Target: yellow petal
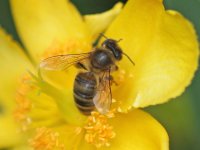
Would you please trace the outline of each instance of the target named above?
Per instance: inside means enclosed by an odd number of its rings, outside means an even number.
[[[135,109],[131,112],[127,114],[118,114],[112,119],[111,120],[110,124],[112,124],[113,128],[113,129],[116,133],[116,137],[111,140],[110,145],[109,147],[103,147],[99,149],[120,150],[131,150],[129,149],[138,150],[168,150],[169,148],[169,143],[168,136],[165,130],[153,117],[146,113],[140,110]],[[95,149],[93,146],[89,145],[85,142],[83,141],[81,145],[79,146],[83,149]]]
[[[75,149],[73,150],[77,149],[77,150],[79,149],[78,145],[79,147],[79,143],[82,139],[83,141],[83,132],[80,131],[83,130],[79,127],[70,125],[64,125],[57,128],[54,128],[54,130],[58,132],[60,136],[59,138],[60,142],[64,144],[66,149],[66,150],[70,149],[69,150]]]
[[[63,0],[45,0],[41,1],[29,0],[30,1],[22,0],[11,0],[11,4],[12,12],[18,32],[24,44],[34,58],[37,60],[46,52],[46,55],[53,55],[51,53],[65,53],[69,51],[73,50],[74,53],[85,49],[89,49],[87,44],[91,42],[90,41],[87,28],[80,15],[76,8],[69,1]]]
[[[32,150],[32,148],[30,146],[26,145],[18,145],[14,147],[10,150]]]
[[[4,32],[2,28],[0,28],[0,49],[1,53],[0,66],[1,70],[0,81],[0,104],[3,108],[2,107],[2,112],[0,115],[0,148],[3,147],[9,146],[9,147],[19,142],[20,142],[21,136],[17,131],[17,126],[14,122],[12,115],[13,115],[13,110],[15,103],[14,98],[16,91],[16,87],[18,83],[19,78],[21,77],[23,73],[27,72],[26,68],[27,69],[29,69],[31,65],[30,64],[28,59],[27,59],[19,45],[18,45]]]
[[[94,39],[95,40],[99,35],[101,33],[105,30],[116,17],[120,12],[122,8],[123,4],[121,2],[117,2],[119,3],[115,4],[113,8],[105,12],[97,14],[93,14],[85,15],[84,18],[87,26],[88,26],[92,39]]]
[[[5,33],[1,27],[0,30],[0,43],[1,57],[0,62],[1,74],[0,83],[1,81],[0,91],[6,91],[11,89],[17,82],[17,80],[22,73],[23,72],[27,72],[26,68],[27,70],[31,66],[29,61],[23,52],[19,45],[16,44],[12,39],[12,38]],[[8,95],[7,94],[7,93],[2,92],[2,94]],[[14,80],[15,84],[13,82]],[[5,86],[2,86],[3,85]]]
[[[20,142],[20,141],[22,137],[22,135],[17,132],[18,130],[16,123],[13,119],[14,118],[10,115],[7,115],[3,117],[1,115],[0,120],[0,148],[10,147]]]
[[[126,58],[123,59],[120,66],[124,81],[114,92],[113,97],[121,104],[120,108],[125,111],[132,105],[135,107],[144,107],[149,105],[153,105],[166,102],[171,98],[179,96],[190,83],[195,71],[197,68],[199,54],[197,38],[193,26],[185,18],[175,11],[165,11],[162,2],[158,0],[129,0],[124,8],[124,9],[110,27],[106,33],[106,36],[116,39],[124,39],[119,43],[122,48],[134,61],[136,65],[132,67],[134,71],[130,71],[129,62],[125,61]]]

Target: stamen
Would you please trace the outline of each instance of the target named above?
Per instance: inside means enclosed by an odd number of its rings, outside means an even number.
[[[92,50],[91,49],[91,45],[87,43],[89,42],[80,41],[76,39],[77,40],[70,39],[67,43],[61,44],[59,43],[61,42],[55,41],[53,42],[49,48],[47,48],[42,56],[43,59],[46,58],[57,55],[66,54],[77,53],[77,54],[87,50],[88,51]]]
[[[111,117],[114,117],[114,113],[112,112],[111,111],[109,115],[108,113],[108,116],[103,115],[97,112],[93,112],[92,111],[91,116],[88,117],[87,124],[84,128],[86,131],[85,138],[86,142],[87,142],[94,145],[98,148],[104,146],[109,146],[110,144],[109,140],[113,139],[115,136],[116,135],[114,131],[113,132],[113,127],[109,124],[107,119]]]
[[[78,135],[81,133],[82,129],[81,127],[77,127],[75,130],[75,134]]]
[[[36,130],[36,134],[34,138],[29,140],[30,145],[35,149],[33,150],[54,150],[52,149],[61,150],[65,150],[64,145],[65,144],[61,144],[59,140],[59,133],[57,132],[52,131],[52,130],[45,127],[41,127],[43,128],[37,128]]]
[[[21,124],[22,126],[22,131],[26,131],[27,129],[28,124],[30,124],[31,120],[27,115],[28,111],[29,112],[31,108],[31,103],[27,98],[26,96],[28,92],[32,90],[33,88],[34,87],[29,84],[26,83],[29,81],[30,81],[30,76],[26,75],[22,77],[20,81],[20,85],[17,91],[15,99],[16,101],[16,108],[14,112],[14,116],[15,120]]]

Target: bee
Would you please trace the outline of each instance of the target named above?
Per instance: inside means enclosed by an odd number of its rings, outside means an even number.
[[[82,70],[76,75],[74,83],[73,92],[74,100],[77,107],[83,114],[88,115],[96,108],[100,113],[105,114],[109,112],[112,102],[111,82],[114,81],[111,75],[111,72],[116,71],[119,67],[115,64],[122,59],[122,55],[125,55],[131,62],[134,66],[134,63],[127,54],[125,54],[119,46],[118,43],[120,40],[117,41],[113,39],[108,38],[103,35],[107,39],[102,42],[101,47],[95,47],[91,52],[78,54],[57,55],[45,59],[40,63],[40,67],[47,70],[64,70],[68,68],[73,65],[74,65]]]

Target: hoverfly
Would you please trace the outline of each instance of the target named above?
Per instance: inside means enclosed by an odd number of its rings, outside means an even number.
[[[101,43],[101,47],[94,48],[91,52],[78,54],[57,55],[45,59],[41,62],[40,67],[49,70],[64,70],[73,65],[75,65],[84,70],[78,73],[75,78],[73,91],[74,93],[74,100],[77,107],[83,114],[88,115],[96,108],[100,113],[105,114],[109,111],[112,101],[112,96],[111,87],[112,77],[110,73],[117,70],[116,62],[121,60],[124,54],[131,62],[134,66],[134,62],[130,59],[128,55],[125,54],[119,46],[117,41],[113,39],[108,38],[103,35],[107,39]]]

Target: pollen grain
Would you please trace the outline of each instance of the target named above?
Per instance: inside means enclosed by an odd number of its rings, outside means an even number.
[[[30,145],[35,149],[33,150],[54,150],[52,149],[61,150],[65,150],[64,144],[61,144],[59,140],[59,133],[57,132],[52,131],[54,130],[44,127],[40,127],[42,128],[37,128],[36,130],[36,134],[33,138],[29,140]]]
[[[22,131],[23,131],[27,130],[27,126],[31,121],[31,120],[27,115],[28,111],[29,112],[31,108],[31,103],[28,99],[27,97],[27,93],[33,89],[33,87],[29,84],[26,83],[30,80],[30,76],[26,75],[22,77],[20,81],[20,85],[19,86],[15,97],[16,103],[16,109],[14,111],[14,116],[15,120],[21,124],[22,126]]]
[[[114,138],[116,134],[115,133],[113,130],[113,128],[108,122],[108,118],[110,117],[108,116],[113,117],[114,115],[109,114],[109,116],[104,115],[101,114],[97,112],[92,112],[90,117],[89,115],[86,126],[84,128],[86,131],[85,138],[86,142],[87,142],[94,145],[98,148],[104,146],[109,146],[110,144],[110,140]]]
[[[57,55],[68,54],[72,53],[72,51],[78,54],[79,53],[80,53],[87,50],[88,51],[92,50],[91,49],[91,47],[87,42],[81,41],[70,39],[67,43],[61,44],[59,44],[61,43],[55,40],[53,43],[52,41],[52,43],[45,51],[42,55],[41,58],[46,58]]]

